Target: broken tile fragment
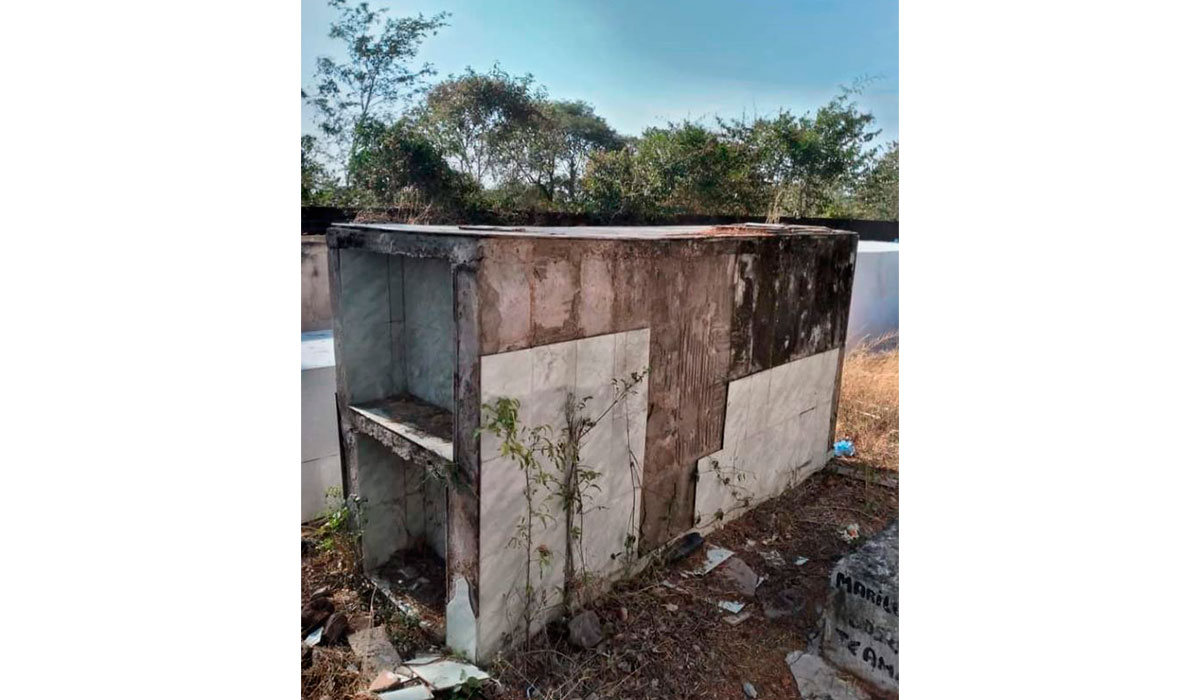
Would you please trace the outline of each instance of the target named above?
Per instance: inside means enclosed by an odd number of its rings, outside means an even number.
[[[434,697],[433,693],[423,684],[417,684],[395,690],[378,693],[380,700],[432,700]]]
[[[750,596],[754,594],[761,580],[759,576],[739,557],[731,557],[725,564],[719,572],[722,577],[732,582],[741,594]]]
[[[740,613],[745,606],[745,603],[732,601],[718,601],[718,607],[734,614]]]
[[[466,663],[447,657],[427,654],[418,656],[403,663],[402,670],[413,673],[417,676],[435,691],[439,691],[458,686],[473,678],[480,680],[486,680],[491,676],[472,664]]]
[[[384,670],[379,672],[369,686],[368,691],[375,693],[379,693],[398,688],[414,677],[408,674],[399,674],[390,670]]]
[[[711,547],[706,550],[706,558],[704,564],[690,573],[693,576],[702,576],[707,574],[733,556],[733,552],[727,549],[715,547]]]
[[[723,621],[732,626],[736,626],[749,619],[753,614],[749,611],[744,611],[736,615],[727,615],[722,617]]]
[[[453,651],[472,661],[476,659],[477,633],[477,619],[470,600],[469,585],[463,576],[456,575],[452,595],[446,607],[446,644]]]

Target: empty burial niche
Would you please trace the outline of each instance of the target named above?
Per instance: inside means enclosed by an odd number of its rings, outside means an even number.
[[[404,459],[380,441],[365,437],[358,440],[359,482],[364,561],[366,571],[380,583],[389,597],[423,620],[434,622],[443,618],[446,599],[445,580],[446,533],[446,488],[443,475],[417,461]]]
[[[395,398],[413,398],[449,413],[453,408],[454,341],[453,285],[449,260],[372,253],[356,249],[340,250],[340,305],[341,342],[339,363],[344,368],[350,405],[360,405]]]
[[[395,599],[404,600],[423,620],[441,619],[445,609],[446,505],[446,476],[452,464],[454,346],[453,285],[449,260],[374,253],[347,248],[339,252],[339,309],[340,331],[339,364],[344,374],[348,423],[353,429],[358,472],[357,487],[362,516],[364,569]]]

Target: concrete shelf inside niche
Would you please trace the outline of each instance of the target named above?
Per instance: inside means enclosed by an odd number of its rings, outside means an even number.
[[[380,439],[388,446],[401,453],[403,457],[410,458],[412,449],[420,449],[441,460],[452,464],[454,457],[452,439],[453,417],[451,412],[407,394],[401,393],[383,399],[350,406],[357,430],[379,439],[378,431],[371,428],[377,426],[401,441],[400,450],[396,450],[396,440]]]

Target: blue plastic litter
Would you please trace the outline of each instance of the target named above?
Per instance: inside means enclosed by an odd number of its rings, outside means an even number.
[[[853,442],[850,440],[840,440],[834,443],[833,448],[835,456],[842,457],[852,457],[855,453]]]

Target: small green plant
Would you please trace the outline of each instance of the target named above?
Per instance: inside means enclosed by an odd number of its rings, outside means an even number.
[[[465,671],[463,675],[465,679],[462,684],[453,689],[452,693],[448,696],[448,700],[479,700],[486,697],[484,691],[484,684],[479,678],[475,677],[465,678]]]
[[[483,406],[483,421],[479,432],[488,432],[500,439],[500,456],[515,462],[523,473],[525,509],[509,542],[510,547],[525,550],[525,581],[521,612],[525,628],[525,643],[530,644],[533,622],[547,605],[548,592],[539,587],[553,564],[553,551],[543,543],[534,546],[536,532],[543,532],[558,521],[554,514],[563,513],[566,531],[563,597],[564,608],[571,611],[581,594],[585,595],[592,582],[582,556],[584,537],[583,515],[601,506],[589,507],[601,490],[597,482],[602,474],[580,460],[581,448],[588,434],[618,405],[626,400],[646,377],[647,370],[612,380],[614,399],[594,418],[586,414],[590,396],[578,398],[569,393],[564,406],[565,426],[556,432],[550,425],[526,426],[520,422],[520,401],[509,397],[501,397]],[[627,550],[637,542],[632,536],[626,538]],[[534,580],[535,567],[538,574],[538,586]]]
[[[354,522],[356,513],[362,518],[362,506],[365,500],[353,495],[349,500],[342,500],[340,487],[330,487],[326,492],[327,503],[332,501],[335,505],[331,505],[317,531],[318,547],[321,551],[330,551],[336,547],[337,538],[348,536],[357,539],[360,533]]]
[[[707,471],[700,468],[696,474],[712,473],[719,483],[728,489],[730,494],[738,504],[732,510],[737,510],[750,507],[751,502],[751,493],[741,486],[749,477],[753,479],[753,474],[736,466],[736,463],[723,463],[716,459],[711,459]],[[723,521],[732,513],[723,509],[718,509],[708,522],[704,522],[698,514],[694,520],[694,527],[705,527],[711,524]]]

